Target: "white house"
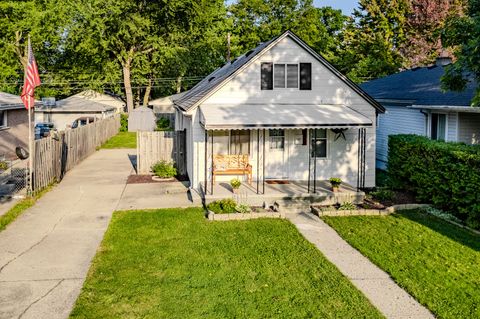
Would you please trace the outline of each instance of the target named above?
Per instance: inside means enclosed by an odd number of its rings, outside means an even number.
[[[480,107],[471,107],[471,102],[475,94],[476,84],[473,80],[468,83],[465,91],[460,92],[444,91],[441,86],[441,78],[444,73],[444,67],[452,62],[449,58],[439,57],[434,65],[426,67],[419,67],[401,72],[362,84],[361,87],[385,107],[386,112],[378,117],[376,157],[378,168],[386,169],[388,157],[388,136],[396,134],[413,134],[425,136],[433,139],[470,144],[480,144]]]
[[[41,107],[35,109],[35,122],[38,123],[44,122],[51,123],[59,130],[64,130],[72,126],[73,122],[77,120],[86,118],[98,120],[113,116],[118,113],[123,112],[126,104],[118,98],[96,92],[92,90],[88,90],[50,104],[46,103]]]
[[[288,31],[257,47],[213,72],[179,99],[174,100],[176,111],[176,130],[186,130],[187,171],[192,188],[206,192],[212,191],[215,183],[228,181],[235,177],[242,178],[259,192],[264,191],[265,182],[274,181],[282,182],[301,181],[308,185],[308,191],[312,192],[314,183],[336,177],[357,188],[375,186],[375,139],[377,114],[385,112],[383,107],[336,69],[292,32]]]

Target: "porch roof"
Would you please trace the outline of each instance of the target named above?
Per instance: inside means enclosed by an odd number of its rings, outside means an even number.
[[[241,105],[203,105],[199,108],[201,112],[200,123],[208,130],[237,129],[282,128],[338,128],[361,127],[368,127],[372,126],[372,121],[367,117],[344,105],[330,105],[298,104],[292,105],[288,104],[243,104]]]

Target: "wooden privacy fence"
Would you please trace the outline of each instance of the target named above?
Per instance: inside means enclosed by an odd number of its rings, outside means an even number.
[[[172,161],[174,162],[179,175],[186,175],[186,157],[185,153],[186,147],[185,132],[173,131],[161,131],[157,132],[137,132],[137,174],[146,174],[150,173],[152,165],[161,160]]]
[[[65,173],[71,169],[84,159],[93,153],[100,146],[110,138],[118,133],[120,128],[120,115],[98,121],[90,124],[73,129],[69,129],[65,131],[58,132],[58,136],[52,136],[35,141],[34,173],[33,178],[33,191],[39,191],[46,187],[51,183],[60,181]]]

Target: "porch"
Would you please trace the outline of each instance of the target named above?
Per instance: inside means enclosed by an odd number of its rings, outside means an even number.
[[[266,181],[261,187],[261,192],[257,192],[256,181],[251,184],[243,183],[238,191],[234,193],[231,186],[228,182],[215,182],[213,185],[213,191],[203,195],[207,204],[213,201],[225,198],[234,198],[239,202],[255,206],[272,205],[276,202],[282,206],[308,206],[312,204],[332,205],[338,203],[350,202],[353,203],[361,203],[365,197],[365,193],[348,184],[344,183],[340,186],[339,192],[332,192],[329,181],[317,181],[315,192],[312,189],[312,184],[309,191],[308,181]],[[207,189],[211,189],[211,185],[208,185]],[[205,189],[204,184],[202,188]]]

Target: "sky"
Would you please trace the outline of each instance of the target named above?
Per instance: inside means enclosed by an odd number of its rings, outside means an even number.
[[[314,0],[314,5],[317,7],[330,6],[336,9],[341,9],[344,15],[349,15],[352,13],[354,8],[358,7],[358,0]]]

